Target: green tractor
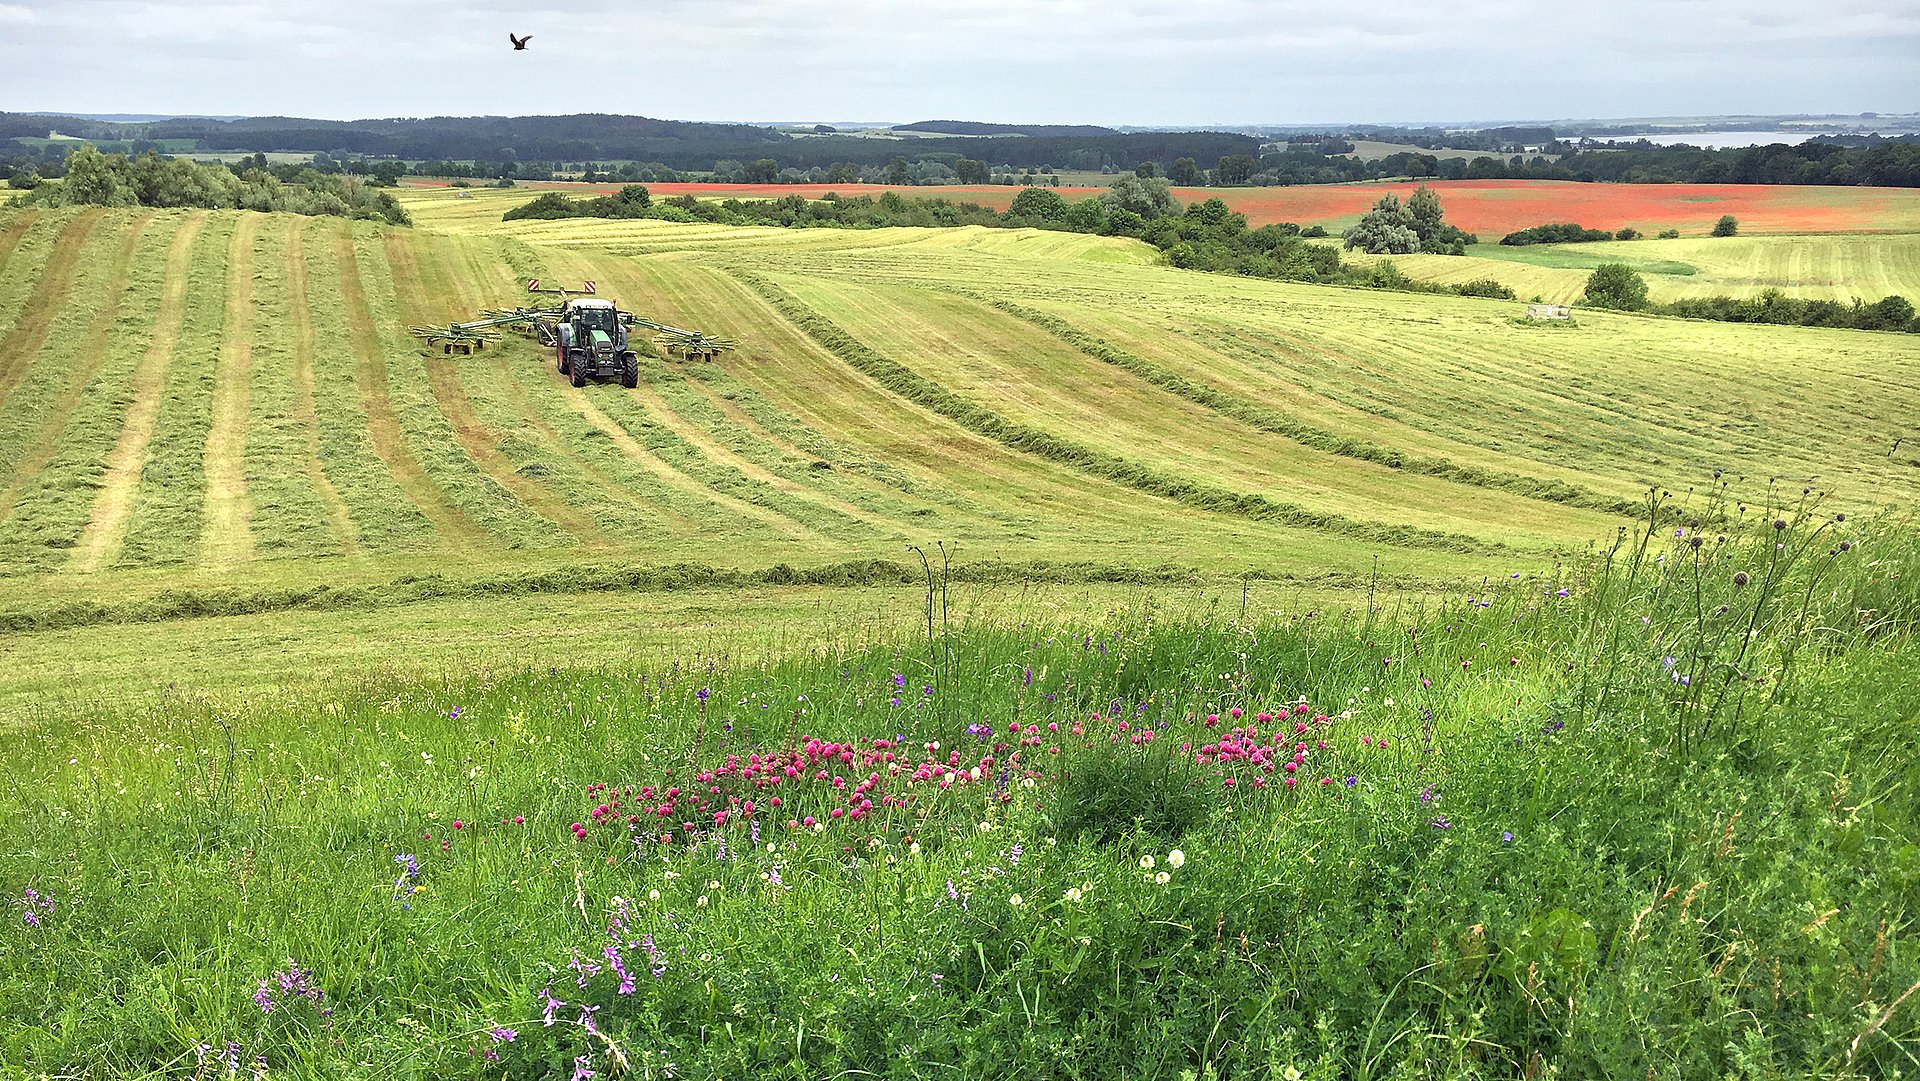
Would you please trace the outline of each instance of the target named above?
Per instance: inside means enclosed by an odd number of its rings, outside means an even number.
[[[637,387],[639,375],[638,355],[629,345],[627,329],[633,322],[632,314],[619,312],[613,301],[590,298],[569,298],[564,303],[554,329],[557,368],[576,387],[584,386],[588,380],[618,377],[623,388]]]

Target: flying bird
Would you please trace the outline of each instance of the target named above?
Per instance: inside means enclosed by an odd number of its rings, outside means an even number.
[[[531,34],[521,37],[516,36],[510,32],[508,36],[516,51],[522,51],[526,49],[528,43],[531,39]]]

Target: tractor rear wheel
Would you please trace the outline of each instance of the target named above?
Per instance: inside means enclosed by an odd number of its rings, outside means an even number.
[[[556,344],[557,365],[557,369],[562,375],[570,375],[567,351],[564,344]]]

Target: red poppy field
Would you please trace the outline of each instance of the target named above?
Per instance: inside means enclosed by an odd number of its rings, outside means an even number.
[[[1617,229],[1629,225],[1646,232],[1675,228],[1685,233],[1706,232],[1722,214],[1739,218],[1742,233],[1920,232],[1920,189],[1808,186],[1611,184],[1552,181],[1434,181],[1430,186],[1441,194],[1449,222],[1490,239],[1532,225],[1571,220],[1591,228]],[[1348,224],[1385,194],[1411,195],[1417,184],[1408,182],[1247,188],[1175,188],[1175,195],[1186,203],[1218,196],[1255,226],[1286,221],[1332,227]],[[841,194],[875,194],[892,189],[919,197],[971,202],[1003,211],[1020,189],[1003,186],[932,186],[896,189],[881,185],[749,185],[689,183],[648,185],[657,197],[691,194],[703,198],[777,198],[789,195],[818,198],[832,190]],[[618,184],[538,183],[525,186],[601,194],[617,190]],[[1062,196],[1076,200],[1100,193],[1100,188],[1060,188]],[[419,181],[420,186],[441,186],[443,181]]]

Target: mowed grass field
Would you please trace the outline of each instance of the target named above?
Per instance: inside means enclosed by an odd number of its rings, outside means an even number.
[[[1740,220],[1743,233],[1920,232],[1920,189],[1862,187],[1626,184],[1517,180],[1386,182],[1278,187],[1174,188],[1173,194],[1185,204],[1217,197],[1256,226],[1280,222],[1344,229],[1388,193],[1406,199],[1422,182],[1439,193],[1450,222],[1489,241],[1531,225],[1569,221],[1613,231],[1628,225],[1650,235],[1671,227],[1688,236],[1706,236],[1719,217],[1730,213]],[[687,194],[706,199],[770,199],[793,195],[816,199],[830,191],[846,196],[896,191],[903,195],[974,203],[1004,211],[1021,189],[1008,186],[949,186],[656,184],[648,186],[657,198]],[[533,183],[522,187],[602,194],[618,190],[619,184]],[[1068,200],[1097,196],[1107,189],[1103,186],[1056,188]],[[429,190],[449,182],[422,180],[408,183]]]
[[[1514,325],[1512,303],[1276,284],[1177,271],[1131,240],[1010,230],[731,230],[648,221],[499,222],[524,192],[410,191],[413,230],[245,212],[14,210],[0,217],[0,610],[12,655],[47,656],[33,635],[167,619],[168,634],[191,634],[191,615],[356,611],[485,596],[793,584],[885,586],[913,597],[911,544],[956,543],[971,573],[1068,589],[1093,580],[1233,581],[1424,590],[1542,568],[1611,536],[1651,487],[1704,489],[1719,469],[1737,499],[1817,487],[1849,509],[1907,504],[1919,493],[1920,343],[1900,335],[1674,322],[1598,313],[1555,331]],[[518,300],[526,278],[598,284],[627,308],[742,343],[714,364],[648,359],[640,389],[566,386],[545,351],[514,337],[474,358],[423,352],[404,328]],[[483,638],[512,622],[506,599],[471,630]],[[84,634],[59,645],[84,656]]]
[[[1422,255],[1379,257],[1347,253],[1360,263],[1386,258],[1411,278],[1451,285],[1488,277],[1511,287],[1521,297],[1568,303],[1580,300],[1592,269],[1604,263],[1625,263],[1643,276],[1655,301],[1719,295],[1746,296],[1777,288],[1791,296],[1847,302],[1857,298],[1871,302],[1892,294],[1920,299],[1920,233],[1872,235],[1825,234],[1663,239],[1510,247],[1487,242],[1471,247],[1467,256]]]

